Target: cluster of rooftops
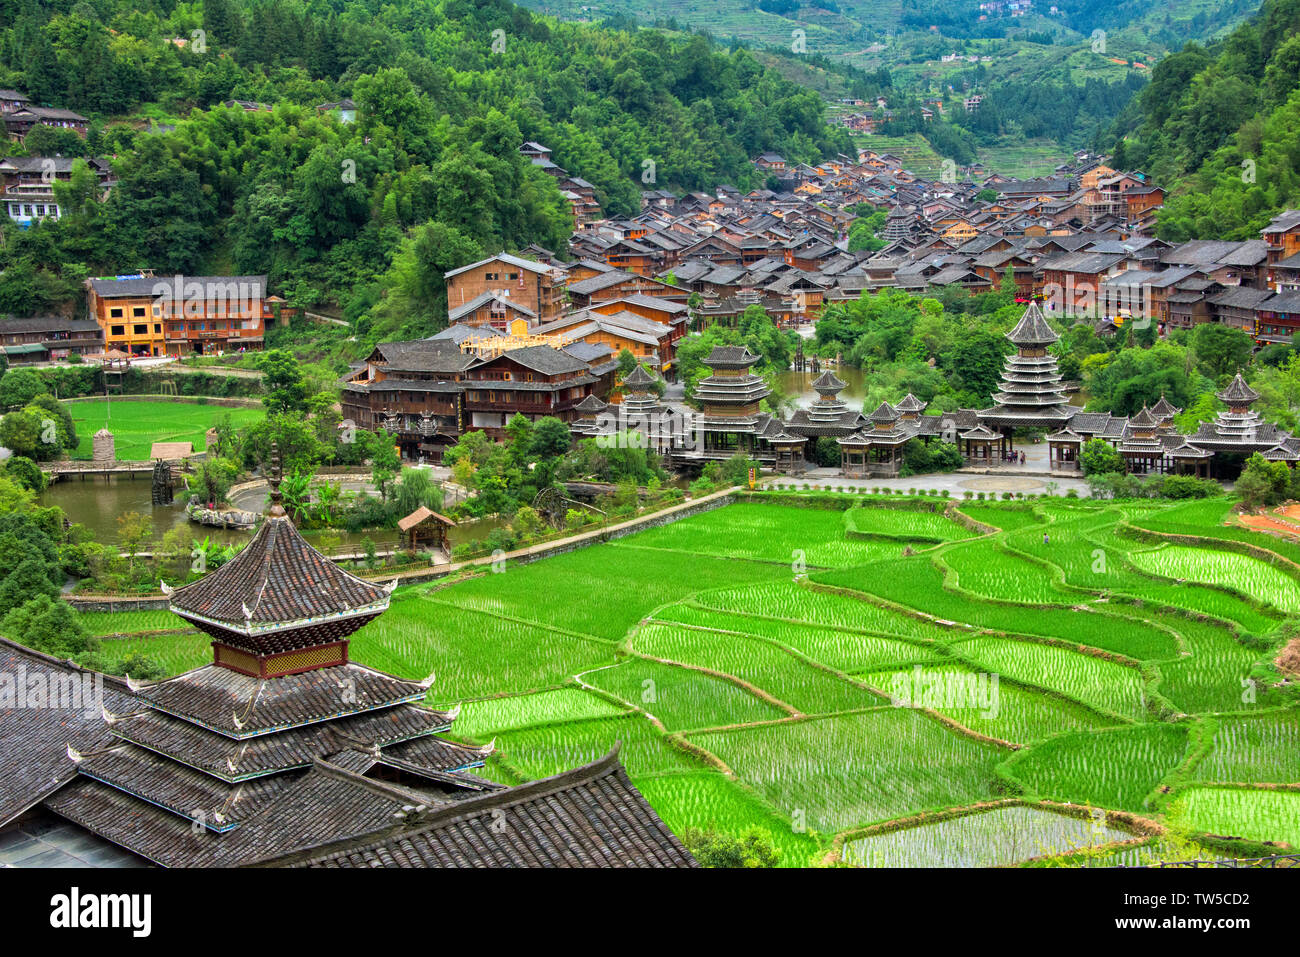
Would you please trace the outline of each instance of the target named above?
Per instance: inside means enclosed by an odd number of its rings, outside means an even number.
[[[924,415],[928,404],[909,393],[895,403],[883,402],[871,412],[854,410],[839,395],[847,385],[828,370],[812,382],[819,398],[784,421],[760,409],[769,392],[762,378],[751,371],[759,357],[738,346],[716,347],[705,362],[714,373],[699,382],[695,395],[701,411],[671,433],[659,432],[660,448],[678,462],[726,457],[740,450],[781,472],[799,472],[809,467],[817,440],[832,437],[842,449],[841,473],[855,477],[888,477],[898,474],[906,442],[940,440],[959,445],[968,465],[996,465],[998,455],[1010,453],[1016,431],[1039,432],[1047,437],[1052,470],[1078,472],[1082,445],[1095,437],[1116,447],[1131,472],[1183,472],[1210,475],[1214,456],[1259,453],[1274,461],[1300,462],[1300,441],[1250,408],[1259,397],[1238,373],[1228,387],[1216,394],[1229,408],[1188,436],[1176,432],[1173,418],[1182,411],[1163,398],[1132,416],[1088,412],[1069,404],[1066,387],[1049,347],[1059,338],[1036,303],[1031,303],[1007,337],[1017,350],[1008,356],[991,407]],[[580,437],[598,436],[646,422],[667,411],[654,400],[654,378],[642,370],[626,378],[623,414],[614,416],[609,405],[591,396],[579,407],[582,417],[570,426]]]

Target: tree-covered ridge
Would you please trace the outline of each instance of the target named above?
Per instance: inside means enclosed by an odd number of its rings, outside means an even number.
[[[502,0],[385,3],[342,0],[208,0],[204,3],[0,0],[0,86],[26,90],[34,101],[79,110],[93,120],[86,142],[63,130],[37,130],[27,151],[112,155],[119,182],[103,204],[86,185],[68,198],[66,218],[13,236],[0,251],[0,313],[38,313],[76,295],[85,276],[138,268],[269,273],[272,285],[303,305],[338,298],[353,317],[363,314],[380,296],[376,285],[413,227],[434,226],[456,259],[536,242],[562,251],[571,226],[569,211],[554,181],[516,152],[524,139],[551,146],[553,161],[590,182],[607,213],[627,214],[639,209],[639,191],[652,186],[695,190],[728,181],[743,189],[762,182],[748,160],[762,150],[778,150],[792,161],[812,161],[852,148],[847,136],[824,125],[821,99],[765,68],[747,51],[720,52],[704,39],[549,22]],[[358,122],[346,125],[315,107],[347,97],[357,102]],[[268,111],[220,107],[229,98],[269,105]]]
[[[1176,185],[1160,216],[1160,236],[1175,241],[1197,238],[1251,239],[1280,210],[1300,203],[1300,180],[1296,172],[1300,142],[1300,0],[1265,0],[1257,15],[1208,49],[1192,43],[1155,66],[1151,81],[1117,123],[1116,166],[1145,169],[1157,183]]]

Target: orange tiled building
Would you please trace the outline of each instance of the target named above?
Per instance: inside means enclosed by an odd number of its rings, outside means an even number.
[[[87,279],[88,315],[104,329],[105,349],[116,349],[138,356],[202,354],[262,348],[267,319],[274,319],[279,301],[266,297],[266,276],[204,277],[181,276],[163,277],[142,274],[131,276]]]

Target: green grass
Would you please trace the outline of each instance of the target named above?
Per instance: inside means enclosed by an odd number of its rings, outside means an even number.
[[[955,646],[956,653],[978,670],[1000,674],[1019,682],[1051,690],[1098,711],[1140,721],[1147,714],[1143,702],[1143,681],[1138,669],[1062,647],[1015,639],[988,636],[975,638]]]
[[[942,620],[962,622],[986,629],[1047,637],[1115,652],[1137,659],[1172,657],[1177,651],[1176,639],[1165,631],[1146,624],[1107,615],[1099,609],[1077,610],[1070,608],[1027,608],[975,601],[957,591],[944,588],[944,572],[929,556],[919,555],[892,562],[810,575],[810,581],[872,594],[901,605],[911,607]],[[997,556],[990,554],[990,562],[1001,561]]]
[[[1300,846],[1300,792],[1290,791],[1235,788],[1193,788],[1181,794],[1177,802],[1182,822],[1195,830],[1217,835],[1242,837],[1254,841],[1282,841],[1294,848]]]
[[[1236,524],[1223,524],[1230,519],[1233,500],[1227,497],[1192,501],[1166,509],[1152,511],[1130,517],[1130,523],[1136,527],[1165,534],[1186,535],[1244,543],[1269,550],[1300,566],[1300,542],[1251,530]]]
[[[762,616],[790,621],[929,640],[945,640],[953,636],[953,630],[895,610],[881,607],[858,597],[817,591],[787,581],[746,588],[705,592],[695,596],[694,601],[709,608],[736,614]]]
[[[1188,732],[1184,725],[1146,724],[1091,733],[1061,735],[1013,756],[1005,765],[1005,773],[1025,787],[1027,793],[1055,800],[1089,804],[1107,809],[1140,812],[1148,810],[1147,797],[1182,761],[1187,750]]]
[[[75,424],[79,442],[72,458],[90,460],[93,449],[93,434],[106,427],[114,434],[116,459],[120,461],[149,461],[151,444],[155,442],[192,442],[195,452],[206,451],[205,432],[228,414],[235,427],[245,427],[264,417],[262,409],[243,407],[236,408],[194,403],[183,403],[168,399],[141,401],[117,399],[67,402]]]
[[[1276,616],[1228,592],[1187,582],[1177,583],[1140,572],[1129,560],[1129,542],[1114,537],[1114,531],[1122,516],[1116,508],[1073,516],[1063,515],[1046,528],[1018,530],[1006,536],[1008,547],[1059,569],[1064,586],[1062,600],[1080,600],[1082,592],[1130,596],[1232,621],[1249,633],[1268,632],[1277,626]],[[1049,542],[1043,543],[1043,531],[1049,532]]]
[[[614,662],[614,644],[594,638],[575,635],[482,612],[463,609],[408,592],[393,602],[385,614],[358,631],[351,641],[351,655],[357,660],[405,678],[419,678],[437,672],[430,699],[443,705],[496,694],[515,693],[560,685],[578,672]]]
[[[867,690],[842,678],[801,661],[795,656],[761,639],[667,624],[650,623],[640,629],[633,639],[633,648],[640,654],[733,676],[805,714],[821,714],[878,706],[882,701]]]
[[[1037,604],[1051,604],[1067,600],[1057,588],[1046,568],[1012,553],[1002,551],[979,542],[967,546],[947,549],[939,560],[955,574],[949,583],[977,596],[996,600]]]
[[[962,503],[957,507],[961,513],[976,521],[1005,531],[1040,525],[1044,521],[1033,510],[1021,507],[1017,508],[984,504]]]
[[[191,630],[190,624],[166,609],[125,612],[85,612],[81,614],[80,621],[92,635],[103,636],[165,630]]]
[[[927,542],[945,542],[971,537],[975,534],[956,522],[939,513],[864,506],[858,506],[843,512],[843,528],[850,534]]]
[[[790,569],[765,563],[700,556],[685,552],[661,551],[622,545],[593,546],[528,564],[508,565],[501,574],[486,573],[478,577],[431,593],[439,602],[496,616],[508,616],[550,627],[566,629],[609,640],[622,639],[633,625],[655,608],[704,588],[764,581],[790,575]]]
[[[545,777],[597,760],[618,744],[620,760],[633,778],[654,774],[705,769],[696,759],[671,746],[666,738],[642,715],[560,722],[505,731],[495,736],[501,763],[528,779]]]
[[[716,611],[680,602],[657,612],[654,620],[682,623],[729,633],[739,633],[761,637],[794,651],[829,668],[843,672],[861,671],[890,665],[930,660],[935,657],[935,650],[929,645],[869,634],[783,620],[757,617]]]

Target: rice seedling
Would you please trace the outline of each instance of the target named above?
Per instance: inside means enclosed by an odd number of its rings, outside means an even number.
[[[843,672],[861,671],[890,665],[930,660],[935,657],[934,649],[918,643],[791,621],[756,617],[716,611],[682,602],[659,610],[654,616],[657,621],[676,622],[728,632],[737,632],[764,638],[789,648],[829,668]]]
[[[1187,583],[1179,585],[1138,572],[1128,560],[1127,542],[1114,538],[1114,529],[1121,517],[1119,510],[1112,508],[1104,511],[1064,517],[1048,527],[1018,531],[1007,536],[1008,545],[1018,551],[1054,565],[1060,569],[1069,588],[1095,593],[1112,592],[1238,622],[1247,632],[1270,631],[1277,624],[1268,614],[1244,600],[1221,590]],[[1043,542],[1043,532],[1049,532],[1049,542]],[[1079,594],[1066,590],[1063,595]]]
[[[1139,568],[1171,579],[1223,583],[1271,604],[1282,611],[1292,614],[1300,612],[1300,583],[1282,570],[1254,557],[1230,552],[1166,544],[1151,550],[1132,552],[1129,559]]]
[[[1069,602],[1072,598],[1058,591],[1048,568],[983,542],[976,542],[969,545],[950,548],[939,557],[939,561],[955,574],[948,579],[950,584],[978,597],[1004,601],[1043,604]]]
[[[949,621],[964,622],[984,629],[1049,637],[1127,655],[1138,660],[1173,657],[1178,651],[1173,635],[1145,623],[1110,615],[1098,607],[1074,608],[1059,607],[1021,608],[1011,604],[975,601],[968,596],[943,588],[943,572],[929,557],[921,555],[883,564],[811,574],[810,581],[865,592]]]
[[[1188,745],[1188,728],[1184,725],[1162,724],[1142,724],[1087,733],[1075,733],[1056,736],[1012,756],[1003,767],[1005,775],[1022,785],[1029,794],[1054,800],[1089,804],[1108,809],[1140,812],[1148,809],[1147,798],[1184,759]]]
[[[1159,663],[1161,678],[1158,690],[1182,711],[1188,713],[1236,711],[1251,707],[1242,700],[1247,687],[1242,682],[1249,677],[1253,664],[1267,653],[1260,649],[1247,647],[1237,640],[1226,629],[1209,622],[1167,617],[1165,621],[1182,635],[1189,656]],[[1267,687],[1254,687],[1257,706],[1270,703],[1275,693]]]
[[[680,835],[688,828],[712,829],[738,837],[755,827],[768,833],[781,855],[778,867],[804,867],[816,862],[820,849],[817,841],[808,832],[796,832],[790,820],[775,813],[741,785],[717,772],[689,772],[639,778],[634,784],[672,831]]]
[[[613,717],[627,714],[628,710],[599,696],[576,687],[567,687],[547,691],[467,701],[453,726],[452,736],[484,743],[496,733],[537,725],[588,718]]]
[[[789,582],[763,584],[742,588],[702,592],[693,597],[692,603],[729,613],[785,619],[790,621],[869,631],[874,633],[938,641],[950,639],[955,634],[952,630],[901,612],[876,605],[862,598],[818,591]]]
[[[958,505],[958,509],[961,513],[978,522],[1006,531],[1010,531],[1021,528],[1038,526],[1044,521],[1033,510],[1025,508],[1015,508],[992,505],[964,502]]]
[[[1193,769],[1190,777],[1195,780],[1215,782],[1264,783],[1300,783],[1300,712],[1289,710],[1246,715],[1224,716],[1213,719],[1217,725],[1208,755]]]
[[[1051,690],[1099,711],[1135,720],[1145,718],[1142,676],[1137,669],[1061,647],[1002,637],[987,636],[974,638],[954,646],[954,652],[980,670],[1005,676],[1019,682]]]
[[[1042,808],[1012,805],[873,835],[846,843],[842,857],[846,863],[869,867],[996,867],[1021,863],[1031,858],[1050,856],[1132,839],[1134,835],[1109,825]]]
[[[700,667],[737,678],[805,714],[822,714],[878,706],[881,699],[852,682],[803,662],[786,651],[757,638],[652,622],[639,629],[633,639],[633,649],[643,655]]]
[[[528,623],[453,606],[408,592],[402,599],[393,601],[388,612],[355,633],[350,648],[353,659],[402,677],[419,679],[436,672],[429,700],[447,706],[469,699],[563,685],[575,673],[615,661],[615,650],[612,643],[577,636]]]
[[[610,640],[621,640],[630,628],[654,608],[706,588],[757,582],[789,576],[791,570],[777,565],[626,546],[601,545],[586,548],[527,564],[507,565],[501,574],[488,573],[432,592],[439,602],[498,616],[508,616]]]
[[[822,832],[833,832],[926,810],[964,805],[994,797],[994,767],[1007,752],[953,732],[916,711],[887,707],[867,712],[749,728],[689,735],[689,740],[719,757],[779,812]]]
[[[124,612],[82,612],[79,619],[91,635],[100,637],[114,635],[166,630],[193,630],[190,624],[166,609]]]
[[[108,649],[113,654],[124,658],[133,655],[144,655],[161,665],[167,677],[212,664],[213,656],[210,638],[197,632],[176,635],[161,635],[113,640]]]
[[[785,712],[733,683],[698,671],[634,657],[612,668],[605,668],[583,674],[582,681],[616,696],[659,720],[670,731],[766,721],[787,716]]]
[[[617,541],[615,546],[675,550],[694,554],[777,562],[789,565],[797,559],[813,567],[840,567],[867,562],[899,553],[903,545],[845,538],[842,513],[837,511],[766,504],[737,503],[639,533]]]
[[[1246,543],[1272,551],[1300,565],[1300,544],[1281,537],[1257,532],[1235,524],[1223,524],[1231,519],[1232,499],[1207,499],[1189,502],[1169,508],[1154,508],[1142,514],[1135,514],[1126,506],[1130,523],[1139,528],[1166,534],[1188,535]]]
[[[1218,835],[1240,837],[1255,841],[1285,842],[1293,847],[1300,845],[1300,792],[1292,791],[1237,788],[1206,788],[1196,787],[1182,793],[1177,802],[1177,808],[1170,810],[1186,825],[1197,831]]]
[[[632,714],[627,716],[555,723],[507,731],[496,736],[496,743],[502,762],[528,779],[542,778],[595,761],[609,752],[616,743],[620,744],[620,760],[631,776],[706,769],[696,759],[669,744],[666,737],[644,715]]]
[[[1121,723],[1070,701],[1000,681],[993,687],[990,677],[986,686],[978,685],[977,672],[962,664],[940,662],[871,672],[853,675],[858,680],[899,700],[929,707],[974,732],[1006,742],[1028,744],[1062,732],[1095,730]],[[974,695],[965,694],[965,688],[976,690]],[[934,689],[927,698],[926,688]]]
[[[858,506],[843,512],[843,529],[851,535],[874,536],[934,543],[953,541],[972,537],[975,533],[940,513],[865,506]]]

